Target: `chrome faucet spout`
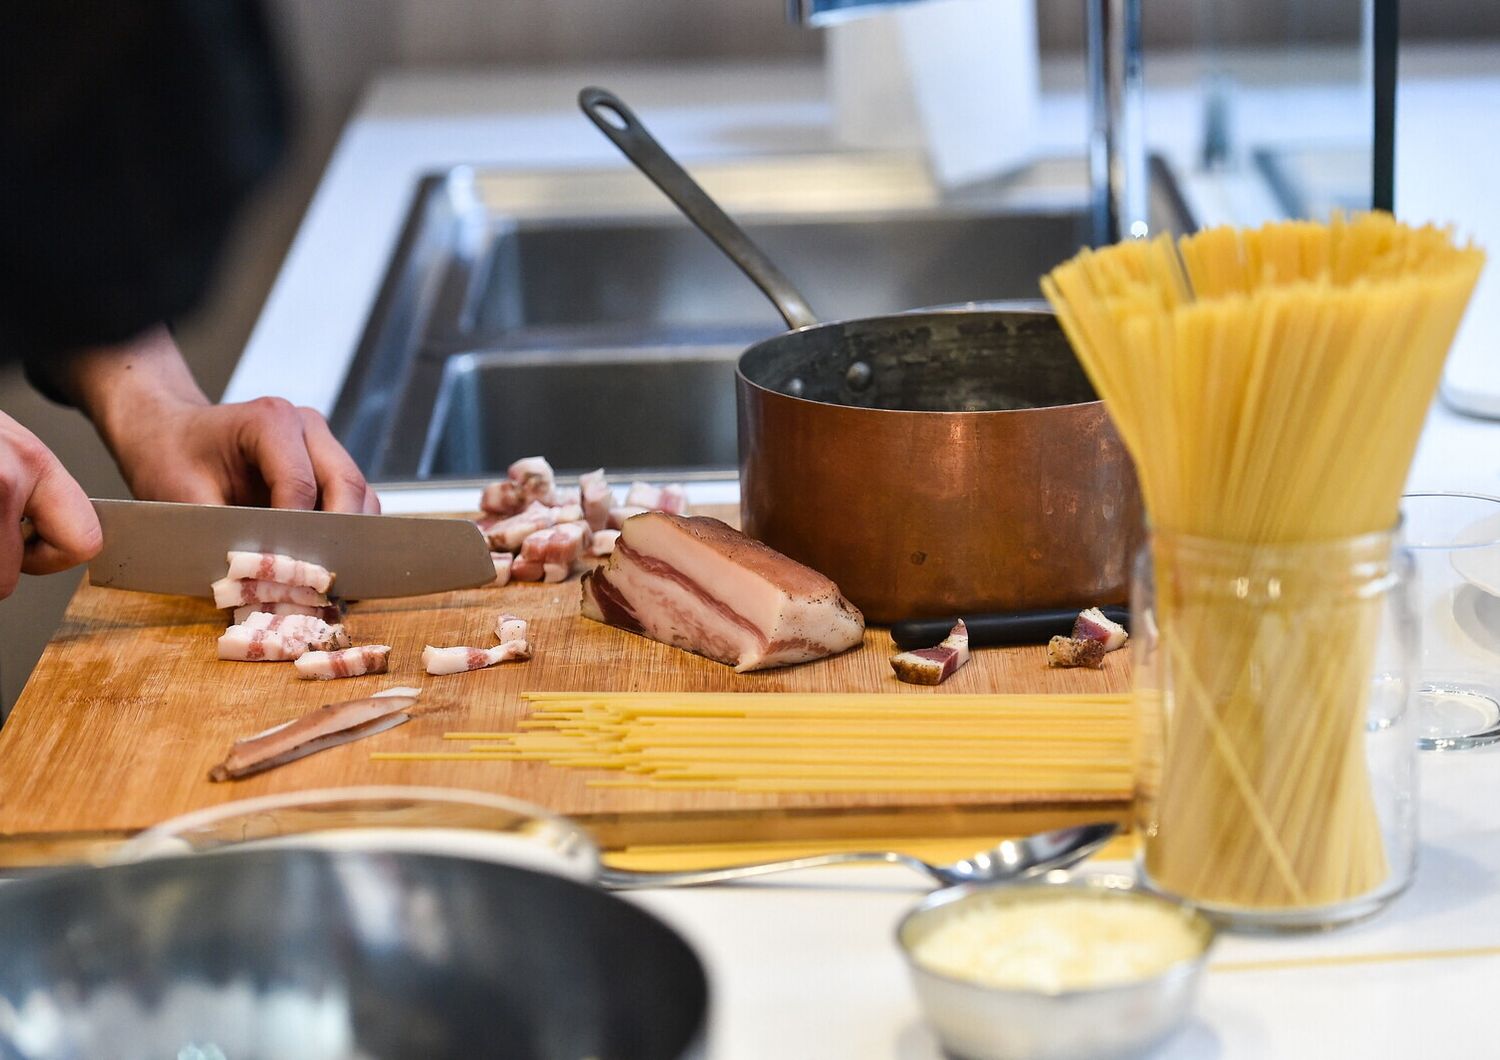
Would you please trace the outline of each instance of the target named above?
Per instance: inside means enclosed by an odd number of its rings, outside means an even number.
[[[1141,0],[1087,0],[1087,59],[1091,118],[1088,150],[1091,190],[1090,208],[1095,244],[1111,243],[1127,237],[1138,238],[1149,234],[1147,165],[1144,134],[1144,89],[1141,38]],[[822,26],[914,0],[787,0],[788,20],[804,25]]]

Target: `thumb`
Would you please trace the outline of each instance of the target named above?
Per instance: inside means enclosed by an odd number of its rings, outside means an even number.
[[[22,514],[31,520],[35,535],[25,546],[22,570],[29,574],[45,574],[57,572],[87,561],[97,554],[102,544],[102,532],[94,509],[82,488],[66,471],[51,452],[47,451]]]

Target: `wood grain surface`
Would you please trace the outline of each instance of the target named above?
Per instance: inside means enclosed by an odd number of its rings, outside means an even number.
[[[661,791],[589,787],[589,773],[532,762],[371,762],[371,750],[452,750],[440,738],[445,730],[511,730],[524,712],[518,693],[529,690],[876,692],[915,696],[965,692],[1103,692],[1129,689],[1128,652],[1113,653],[1101,671],[1048,669],[1042,647],[982,650],[946,684],[931,690],[898,683],[887,662],[894,649],[885,629],[869,629],[861,647],[831,659],[750,675],[579,617],[577,578],[560,585],[521,584],[355,604],[346,621],[355,641],[393,645],[391,674],[330,682],[298,681],[290,664],[222,662],[214,657],[224,615],[202,600],[81,587],[0,734],[0,865],[79,853],[189,810],[261,794],[363,784],[419,784],[476,789],[515,795],[584,821],[607,848],[656,843],[776,842],[826,838],[1006,834],[1086,819],[1127,819],[1129,792],[1084,793],[1045,789],[1020,796],[989,793],[746,794],[721,791]],[[238,782],[214,784],[205,775],[232,742],[326,703],[359,697],[396,684],[421,686],[423,714],[402,727]],[[419,658],[423,645],[491,645],[496,614],[503,609],[529,619],[533,660],[444,678],[424,675]]]

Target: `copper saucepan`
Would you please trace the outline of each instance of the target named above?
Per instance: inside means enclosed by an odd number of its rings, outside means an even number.
[[[746,533],[831,577],[872,622],[885,623],[907,618],[1124,602],[1128,595],[1130,559],[1141,537],[1142,512],[1133,464],[1052,314],[1044,309],[955,308],[821,324],[791,283],[658,144],[621,100],[600,88],[580,92],[580,104],[591,120],[770,296],[793,331],[753,344],[740,358],[737,381],[742,523]]]

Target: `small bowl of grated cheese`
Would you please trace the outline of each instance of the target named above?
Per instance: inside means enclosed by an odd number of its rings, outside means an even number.
[[[1176,1032],[1189,1014],[1214,935],[1212,924],[1192,907],[1141,888],[1128,876],[1102,874],[1074,877],[1059,871],[1025,884],[952,887],[932,894],[903,918],[896,932],[925,1015],[949,1054],[969,1060],[1109,1060],[1144,1055]]]

